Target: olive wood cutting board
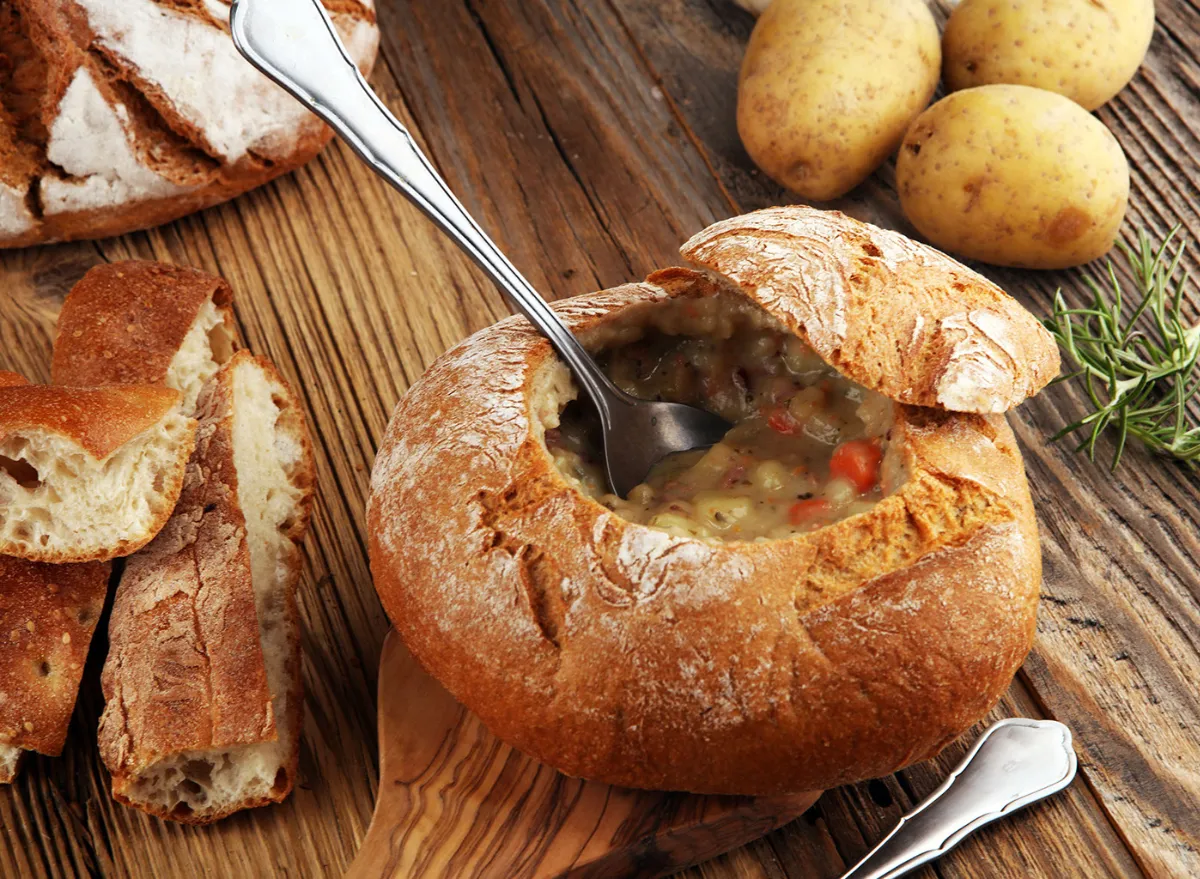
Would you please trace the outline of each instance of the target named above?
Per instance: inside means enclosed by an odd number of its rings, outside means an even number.
[[[567,777],[504,745],[419,666],[393,630],[385,640],[380,663],[378,710],[380,781],[373,821],[348,875],[351,879],[504,877],[508,879],[548,879],[552,877],[662,876],[747,843],[798,817],[819,798],[819,793],[763,798],[706,796],[629,790]]]

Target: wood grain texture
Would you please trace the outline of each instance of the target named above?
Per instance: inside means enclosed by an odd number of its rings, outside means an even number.
[[[769,798],[699,796],[622,789],[566,777],[501,743],[418,665],[394,631],[385,640],[380,663],[379,694],[380,789],[373,821],[348,875],[352,879],[436,879],[446,876],[474,879],[501,876],[511,879],[589,879],[633,875],[652,879],[732,849],[800,816],[820,795],[816,793]]]
[[[0,790],[0,876],[342,875],[365,836],[376,794],[375,669],[387,624],[371,587],[362,528],[372,453],[399,394],[449,345],[507,312],[496,292],[405,203],[338,145],[306,168],[234,202],[153,231],[111,240],[0,254],[0,366],[46,381],[55,316],[69,286],[98,261],[138,256],[189,264],[221,274],[234,285],[239,326],[252,348],[273,358],[301,395],[313,425],[321,488],[300,593],[307,692],[300,786],[290,802],[199,829],[172,826],[112,804],[94,746],[104,639],[98,633],[64,757],[30,761],[12,790]],[[384,55],[372,81],[390,107],[417,132],[456,191],[542,291],[560,297],[619,283],[679,261],[674,248],[712,219],[790,199],[752,167],[733,132],[736,73],[752,20],[726,0],[379,0]],[[1063,795],[1007,822],[992,825],[921,877],[1200,877],[1200,478],[1181,467],[1132,450],[1114,476],[1046,437],[1087,409],[1078,386],[1052,388],[1014,414],[1042,524],[1046,574],[1037,646],[996,715],[1048,716],[1072,727],[1081,761],[1080,779]],[[1134,170],[1127,240],[1140,224],[1159,234],[1176,221],[1200,241],[1200,6],[1193,0],[1160,0],[1152,53],[1132,85],[1097,114],[1121,141]],[[958,744],[933,763],[830,793],[804,816],[757,842],[686,872],[689,879],[833,877],[855,860],[962,755]],[[1041,315],[1060,285],[1071,302],[1086,295],[1078,273],[984,270]],[[837,205],[863,219],[906,230],[887,165]],[[1186,262],[1200,276],[1197,248]],[[1188,307],[1200,314],[1195,286]]]

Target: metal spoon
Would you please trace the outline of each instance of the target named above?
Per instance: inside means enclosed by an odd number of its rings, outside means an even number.
[[[345,51],[320,0],[234,0],[230,23],[235,46],[250,62],[328,123],[370,167],[418,206],[473,259],[530,322],[547,337],[599,411],[602,429],[605,465],[610,488],[622,497],[644,480],[652,466],[667,454],[710,446],[721,439],[731,426],[724,419],[698,408],[680,404],[639,400],[615,387],[567,327],[470,216],[403,127],[374,94]]]
[[[978,828],[1065,788],[1075,776],[1078,767],[1069,729],[1059,722],[1014,718],[1001,721],[988,728],[944,783],[908,814],[871,852],[840,879],[894,879],[950,851]]]

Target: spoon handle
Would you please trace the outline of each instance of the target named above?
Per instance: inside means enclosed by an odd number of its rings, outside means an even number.
[[[978,828],[1065,788],[1075,776],[1077,764],[1068,728],[1058,722],[1015,718],[1001,721],[988,728],[947,780],[906,816],[863,860],[841,879],[894,879],[946,853]]]
[[[566,326],[463,207],[406,130],[376,96],[346,52],[320,0],[234,0],[229,21],[235,46],[250,62],[331,126],[376,173],[411,200],[474,260],[526,318],[545,335],[605,416],[611,401],[621,396]]]

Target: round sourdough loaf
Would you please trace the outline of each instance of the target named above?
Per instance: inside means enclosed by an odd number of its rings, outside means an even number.
[[[901,400],[888,446],[908,475],[899,489],[866,512],[791,539],[729,543],[682,537],[628,522],[574,488],[555,466],[543,437],[575,390],[549,345],[523,319],[511,318],[476,334],[439,359],[398,405],[379,452],[368,511],[372,572],[385,609],[417,659],[500,738],[567,774],[633,787],[757,795],[820,789],[886,773],[933,755],[984,715],[1003,693],[1033,642],[1041,563],[1036,526],[1020,453],[1001,410],[1039,389],[1058,370],[1054,345],[1032,317],[990,283],[934,251],[836,214],[788,207],[723,222],[689,242],[684,252],[713,270],[667,269],[639,283],[558,303],[557,310],[592,350],[619,343],[668,298],[719,296],[750,299],[854,379]],[[952,412],[930,406],[947,383],[943,404],[968,404],[978,412]]]
[[[331,131],[238,55],[228,31],[229,0],[13,0],[0,5],[0,246],[13,247],[42,242],[100,237],[153,226],[228,199],[309,161],[331,137]],[[348,50],[364,72],[371,68],[379,41],[372,0],[324,0]]]

